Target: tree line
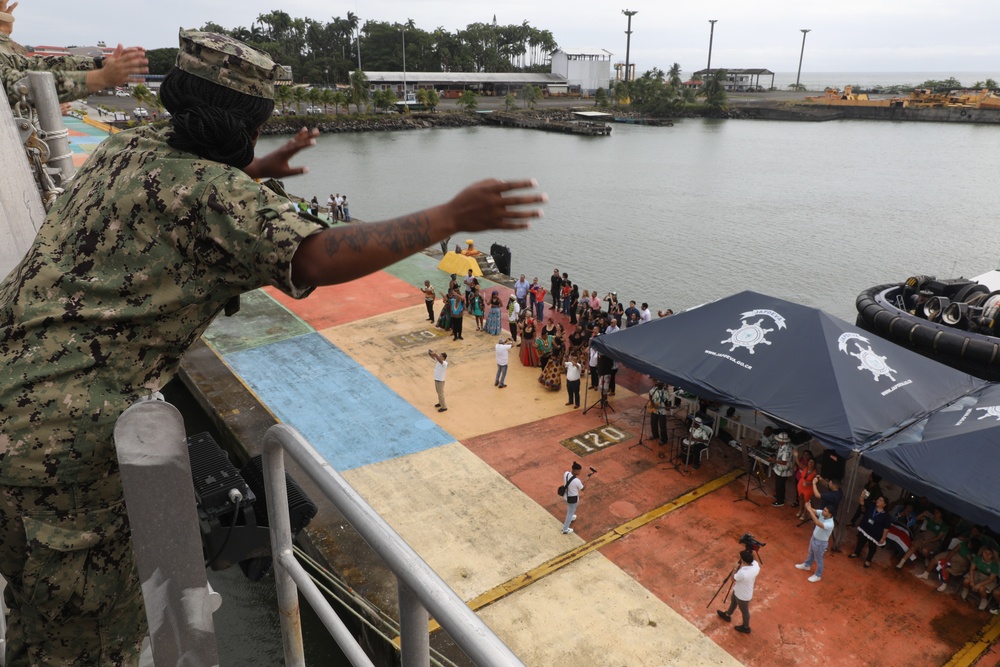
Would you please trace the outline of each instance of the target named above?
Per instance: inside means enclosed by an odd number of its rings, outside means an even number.
[[[439,72],[548,72],[550,55],[558,46],[550,31],[533,27],[526,20],[520,24],[500,25],[496,21],[473,23],[460,30],[450,31],[442,27],[429,31],[417,27],[412,19],[402,23],[369,20],[362,24],[354,12],[347,12],[346,18],[336,17],[327,22],[306,18],[293,18],[286,12],[275,10],[267,14],[260,14],[250,27],[227,28],[213,22],[206,23],[201,30],[226,34],[266,52],[275,62],[292,67],[294,82],[316,85],[348,84],[353,71],[359,69],[371,71],[403,71],[404,45],[406,69],[410,71]],[[165,74],[173,64],[178,49],[156,49],[147,52],[151,74]]]

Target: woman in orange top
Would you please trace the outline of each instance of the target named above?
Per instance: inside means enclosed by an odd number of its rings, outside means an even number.
[[[805,467],[800,469],[797,490],[800,507],[798,518],[805,519],[805,505],[809,503],[813,496],[813,481],[817,473],[815,460],[810,457],[806,462]]]

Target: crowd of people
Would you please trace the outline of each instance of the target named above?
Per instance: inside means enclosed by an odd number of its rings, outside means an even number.
[[[335,194],[330,194],[326,202],[326,211],[330,221],[335,222],[342,221],[347,222],[351,222],[350,210],[347,195]],[[320,202],[315,194],[307,203],[304,199],[299,201],[298,205],[301,210],[310,214],[318,218],[321,212]]]
[[[978,602],[979,609],[1000,615],[1000,537],[979,526],[905,493],[893,503],[882,488],[880,476],[872,472],[859,494],[856,506],[847,527],[857,532],[849,559],[862,559],[864,569],[870,568],[879,549],[885,549],[897,571],[911,568],[918,579],[934,579],[940,592],[952,592],[965,600],[971,596]],[[795,565],[797,569],[809,572],[808,581],[814,583],[823,580],[824,556],[831,544],[837,517],[848,516],[839,511],[844,498],[841,486],[844,462],[829,448],[816,456],[806,444],[810,439],[807,434],[779,423],[778,427],[766,426],[752,447],[755,456],[770,465],[775,486],[773,508],[785,506],[788,481],[793,480],[796,498],[790,502],[796,510],[795,518],[813,525],[806,560]],[[733,407],[725,407],[699,399],[686,418],[687,436],[681,442],[680,453],[684,455],[685,447],[692,448],[691,461],[698,461],[700,452],[713,437],[712,423],[717,419],[720,423],[714,435],[724,442],[738,446],[739,417]],[[648,408],[653,437],[666,443],[666,417],[678,404],[677,391],[658,381],[649,393]],[[719,616],[729,622],[734,606],[727,611],[719,610]]]
[[[581,407],[580,391],[585,367],[589,376],[588,390],[614,396],[617,362],[609,360],[607,372],[598,374],[599,355],[589,344],[595,337],[651,321],[653,317],[647,303],[638,308],[634,300],[626,306],[620,302],[616,292],[609,292],[602,300],[597,290],[582,290],[570,280],[567,273],[554,270],[547,289],[535,278],[529,283],[522,273],[513,286],[514,291],[505,301],[495,289],[484,295],[479,279],[470,268],[460,284],[458,274],[452,274],[446,291],[436,292],[427,280],[422,289],[427,307],[429,321],[434,321],[434,303],[439,295],[443,304],[435,322],[437,327],[452,332],[454,341],[463,340],[463,322],[468,315],[475,319],[476,331],[495,336],[500,334],[505,322],[510,333],[509,344],[518,346],[517,357],[523,366],[539,368],[538,383],[552,391],[559,391],[565,382],[567,398],[566,406]],[[563,317],[568,318],[568,327],[563,322]]]

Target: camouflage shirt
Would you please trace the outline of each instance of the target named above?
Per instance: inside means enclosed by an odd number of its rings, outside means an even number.
[[[165,143],[166,128],[143,127],[108,138],[81,169],[70,190],[58,199],[25,258],[0,285],[0,485],[44,486],[90,480],[104,476],[114,463],[113,428],[117,416],[137,398],[161,387],[176,373],[181,357],[231,297],[269,283],[297,299],[309,294],[291,283],[291,260],[300,242],[321,227],[298,216],[292,203],[257,184],[241,170],[172,149]]]
[[[86,73],[94,68],[93,58],[79,58],[71,56],[38,56],[28,57],[24,48],[5,34],[0,33],[0,81],[7,92],[9,102],[12,108],[19,99],[11,89],[12,85],[26,77],[28,71],[51,71],[54,76],[59,102],[67,102],[87,97]]]

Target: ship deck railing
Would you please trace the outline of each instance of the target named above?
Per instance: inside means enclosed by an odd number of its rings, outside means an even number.
[[[297,430],[280,423],[270,428],[264,436],[263,459],[274,565],[286,665],[303,665],[301,630],[298,619],[298,590],[302,593],[353,665],[371,665],[370,661],[293,553],[286,491],[284,455],[290,456],[391,570],[397,581],[399,604],[401,667],[412,667],[429,664],[429,614],[477,666],[524,666],[516,656],[447,584],[316,450]]]

